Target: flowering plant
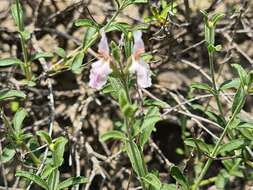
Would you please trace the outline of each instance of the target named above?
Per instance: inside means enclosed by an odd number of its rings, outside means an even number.
[[[93,88],[99,90],[105,85],[109,75],[113,72],[111,64],[114,64],[111,56],[110,55],[108,41],[104,32],[103,30],[101,33],[101,39],[98,45],[99,59],[99,60],[93,63],[92,62],[92,67],[90,73],[90,80],[89,85]],[[133,32],[134,39],[134,43],[132,53],[132,60],[131,64],[129,68],[129,73],[136,74],[137,82],[138,86],[142,88],[146,88],[151,86],[151,73],[149,65],[145,62],[141,56],[141,54],[145,52],[144,41],[143,43],[142,36],[142,32],[140,31],[137,31]],[[119,69],[123,69],[122,71],[123,73],[124,67]],[[113,67],[116,68],[118,67]]]
[[[16,56],[0,59],[1,76],[0,105],[0,189],[10,189],[8,184],[14,184],[12,189],[20,188],[37,189],[37,185],[44,190],[79,189],[131,189],[132,184],[141,186],[133,189],[154,190],[186,190],[213,189],[229,189],[236,185],[240,187],[251,185],[253,178],[253,145],[252,141],[253,135],[252,119],[250,113],[250,97],[253,91],[253,71],[247,71],[239,64],[224,65],[234,59],[233,55],[235,48],[247,62],[252,63],[252,59],[243,51],[251,36],[252,31],[245,27],[252,16],[250,11],[245,11],[249,1],[242,1],[240,13],[229,17],[235,22],[219,22],[226,15],[218,13],[211,16],[205,11],[201,11],[204,23],[202,28],[198,13],[188,0],[182,2],[161,0],[157,1],[137,0],[113,0],[116,9],[112,16],[109,10],[104,22],[99,23],[93,17],[84,1],[76,1],[64,10],[55,12],[40,20],[40,14],[48,14],[50,8],[42,1],[16,0],[7,10],[11,10],[17,33],[4,27],[0,28],[0,42],[7,43],[11,47],[0,44],[0,52],[5,51],[12,55],[15,45]],[[143,4],[139,10],[145,15],[144,22],[140,19],[130,19],[134,24],[119,21],[118,17],[128,6]],[[38,42],[50,33],[59,37],[58,41],[64,48],[57,47],[46,53]],[[221,65],[215,64],[217,56],[224,57],[224,50],[216,41],[216,27],[226,26],[219,30],[219,42],[223,43],[223,38],[229,40],[226,46],[230,46]],[[67,26],[66,33],[59,31],[68,19],[70,12],[75,20],[78,5],[83,11],[71,27]],[[241,49],[229,34],[247,36]],[[235,70],[235,78],[231,78],[230,72],[221,77],[223,68]],[[75,38],[72,34],[76,30],[84,34],[83,41]],[[58,9],[58,3],[68,4],[68,1],[52,1],[54,9]],[[224,2],[215,0],[207,10],[213,10],[215,6]],[[31,5],[34,18],[29,19],[30,8],[25,12],[23,8]],[[101,119],[102,115],[110,120],[109,128]],[[182,88],[170,88],[170,84],[182,83]],[[99,99],[108,101],[110,111],[105,111],[104,102]],[[72,47],[67,45],[69,40],[75,43],[75,49],[69,52]],[[178,68],[187,74],[181,76],[174,71]],[[0,9],[0,20],[4,20],[5,14]],[[82,17],[87,10],[90,19]],[[113,187],[116,178],[122,180]],[[195,76],[199,71],[204,77]],[[77,85],[73,85],[69,78],[73,79]],[[62,42],[62,38],[66,38],[66,44]],[[206,48],[198,48],[204,43]],[[97,179],[97,175],[101,175],[103,179]],[[194,82],[189,85],[191,80],[204,82]],[[27,23],[33,27],[25,28]],[[150,44],[145,41],[149,36]],[[198,63],[187,61],[186,57],[193,61]],[[166,71],[168,65],[172,71]],[[239,26],[244,28],[236,31]],[[126,175],[129,180],[123,180]]]

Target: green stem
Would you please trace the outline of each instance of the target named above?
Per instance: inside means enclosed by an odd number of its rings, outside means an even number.
[[[213,177],[212,177],[202,181],[199,186],[203,186],[207,185],[211,183],[214,183],[216,181],[217,177],[217,176]]]
[[[29,153],[29,156],[37,167],[38,165],[39,167],[40,161],[37,156],[33,153],[27,145],[23,142],[18,143],[18,142],[14,140],[10,137],[10,139],[11,143],[15,146],[16,145],[20,146],[24,149]],[[5,126],[8,133],[8,135],[13,134],[15,134],[15,132],[13,128],[11,126],[9,121],[5,115],[2,109],[0,109],[1,117],[3,119],[4,125]]]
[[[27,80],[31,80],[32,78],[31,70],[29,61],[28,60],[28,52],[26,47],[24,38],[23,38],[22,34],[20,34],[21,44],[21,46],[23,54],[24,60],[24,64],[23,68],[24,72],[25,75]]]
[[[21,18],[20,12],[21,8],[20,5],[19,0],[16,0],[16,6],[18,18],[18,26],[20,39],[22,51],[23,52],[24,64],[25,65],[21,65],[23,71],[25,75],[27,80],[31,80],[32,76],[30,64],[28,58],[28,52],[26,46],[25,40],[22,33],[24,31],[23,20]]]
[[[192,188],[192,190],[197,190],[199,186],[201,181],[209,168],[213,160],[212,159],[212,158],[217,156],[218,151],[221,144],[230,126],[233,122],[235,118],[239,112],[241,108],[244,101],[241,101],[236,108],[236,109],[233,113],[230,119],[226,125],[223,132],[220,137],[213,150],[204,166],[200,174]],[[245,98],[246,97],[242,98],[245,99]]]
[[[40,164],[40,160],[30,149],[25,143],[22,143],[22,147],[27,151],[28,151],[28,154],[30,158],[31,158],[34,164],[38,167]]]
[[[142,159],[142,161],[143,165],[139,165],[139,163],[136,155],[134,150],[133,143],[134,139],[132,135],[132,128],[131,121],[129,121],[129,118],[125,117],[125,119],[127,127],[127,134],[129,141],[130,146],[130,150],[132,153],[135,164],[137,167],[138,172],[137,174],[140,181],[141,185],[143,189],[144,190],[146,190],[146,187],[143,181],[142,182],[142,177],[146,177],[144,176],[142,176],[141,173],[142,169],[141,168],[143,167],[146,174],[147,168],[145,164],[144,159],[143,153],[141,150],[140,152]],[[133,102],[131,100],[131,98],[129,92],[128,84],[127,79],[122,79],[122,81],[127,97],[129,103]]]
[[[212,83],[214,91],[214,95],[218,108],[219,111],[221,116],[224,120],[225,122],[224,114],[223,116],[223,111],[221,103],[219,96],[219,89],[218,91],[215,79],[214,62],[214,53],[212,52],[207,53],[209,54],[209,59],[210,69],[212,81]]]

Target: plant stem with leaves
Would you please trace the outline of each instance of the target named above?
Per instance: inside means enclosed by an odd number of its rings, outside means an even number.
[[[24,62],[24,66],[22,63],[21,67],[24,72],[25,75],[27,80],[31,80],[32,78],[31,65],[29,61],[28,52],[26,45],[26,39],[24,37],[25,32],[26,32],[24,28],[23,19],[23,13],[21,5],[19,1],[20,0],[16,0],[16,5],[17,21],[18,19],[17,23],[19,31],[20,41],[23,54]]]
[[[217,88],[216,82],[215,80],[215,76],[214,61],[214,52],[208,52],[209,56],[209,62],[211,75],[213,88],[214,92],[214,96],[216,101],[219,112],[221,117],[224,119],[224,117],[222,105],[220,99],[220,93],[218,89]]]
[[[132,122],[133,118],[132,119],[126,116],[124,116],[124,119],[127,130],[127,141],[128,141],[131,153],[128,156],[132,155],[133,157],[133,163],[132,164],[136,166],[137,172],[138,177],[140,182],[143,189],[144,190],[146,190],[146,187],[142,179],[147,173],[147,168],[144,161],[143,156],[144,158],[143,153],[139,148],[138,145],[134,144],[135,140],[136,139],[132,136],[133,130]],[[124,88],[124,89],[127,99],[130,104],[132,104],[132,101],[129,93],[128,80],[123,78],[122,77],[122,81]],[[139,152],[141,156],[138,159],[138,155],[137,157],[135,148],[139,149],[137,151]],[[143,160],[139,161],[141,160],[137,160],[141,158]],[[141,165],[139,164],[142,163]],[[131,158],[130,159],[131,161]]]
[[[226,135],[229,128],[232,124],[234,120],[240,111],[244,103],[246,98],[246,94],[244,94],[244,96],[240,102],[237,106],[231,117],[225,127],[221,135],[208,159],[203,168],[201,171],[201,172],[194,184],[192,188],[192,190],[197,190],[199,186],[201,181],[205,175],[211,164],[213,160],[212,161],[212,157],[216,157],[220,146],[225,136]]]
[[[40,164],[40,160],[30,149],[25,143],[22,143],[22,147],[27,151],[29,156],[37,168]]]

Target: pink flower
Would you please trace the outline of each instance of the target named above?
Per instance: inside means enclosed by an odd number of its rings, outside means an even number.
[[[98,51],[101,57],[99,60],[93,63],[92,62],[91,69],[89,79],[90,79],[89,84],[89,86],[98,90],[100,90],[106,83],[108,77],[111,72],[112,74],[112,70],[110,67],[110,55],[108,43],[106,36],[104,32],[105,31],[101,31],[101,39],[98,46]]]
[[[135,73],[137,77],[137,83],[139,87],[144,88],[150,87],[152,85],[151,78],[151,71],[149,65],[141,58],[141,54],[145,52],[145,50],[144,43],[142,39],[142,35],[141,31],[137,31],[133,33],[134,38],[134,42],[132,59],[132,63],[129,69],[130,73]]]

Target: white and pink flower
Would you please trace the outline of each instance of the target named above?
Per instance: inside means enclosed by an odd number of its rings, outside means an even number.
[[[110,62],[111,60],[109,47],[107,39],[105,34],[103,30],[99,33],[101,33],[101,39],[98,45],[98,51],[100,58],[96,62],[92,63],[91,67],[90,76],[89,86],[95,89],[100,90],[106,84],[108,76],[113,72],[113,71],[110,66]],[[132,55],[132,62],[130,67],[129,68],[129,72],[135,74],[137,79],[137,83],[140,88],[147,88],[151,86],[152,85],[151,78],[151,71],[149,65],[145,62],[141,56],[141,54],[145,52],[144,41],[143,43],[142,37],[142,33],[141,31],[137,31],[133,33],[134,39],[134,43]]]
[[[108,76],[112,73],[112,69],[110,67],[110,54],[108,42],[105,34],[104,31],[101,31],[101,39],[98,46],[98,50],[100,57],[97,61],[91,64],[91,69],[89,79],[90,79],[89,84],[89,86],[95,89],[99,90],[106,84]]]
[[[132,73],[136,74],[137,79],[137,83],[139,87],[143,88],[147,88],[151,86],[152,85],[151,78],[151,71],[149,65],[145,62],[141,56],[141,54],[145,52],[145,48],[144,43],[142,39],[142,33],[141,31],[137,31],[133,33],[134,41],[133,51],[132,56],[132,63],[130,67],[129,68],[129,72]]]

